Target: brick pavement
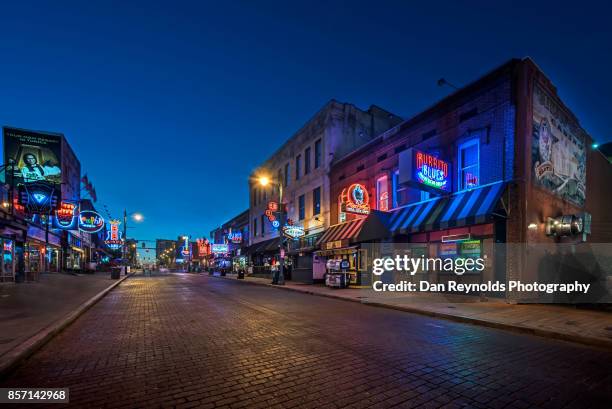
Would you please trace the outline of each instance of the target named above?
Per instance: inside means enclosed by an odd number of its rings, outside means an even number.
[[[199,275],[178,274],[162,277],[130,278],[103,299],[30,359],[0,386],[26,386],[70,387],[71,406],[87,408],[193,407],[212,408],[333,408],[337,407],[504,408],[604,408],[612,399],[612,355],[609,351],[411,314],[258,286],[246,286],[230,280],[220,280]]]
[[[277,287],[313,294],[397,308],[437,316],[501,328],[510,328],[555,338],[580,342],[590,345],[598,345],[612,348],[612,313],[608,311],[581,309],[569,305],[509,304],[502,300],[490,299],[480,303],[478,297],[432,293],[376,292],[371,289],[333,289],[320,285],[309,285],[287,281],[284,287]],[[270,285],[270,279],[250,277],[246,277],[244,281],[264,285]],[[226,279],[237,279],[236,275],[227,275]]]
[[[107,273],[85,274],[77,276],[63,273],[43,273],[38,282],[14,284],[13,283],[0,285],[0,357],[43,329],[60,320],[72,312],[87,300],[113,284],[117,280],[111,280],[109,272]]]

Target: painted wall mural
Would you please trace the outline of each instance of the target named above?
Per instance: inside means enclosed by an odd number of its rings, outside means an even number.
[[[585,133],[570,116],[568,116],[555,100],[546,93],[543,89],[536,85],[534,89],[532,159],[535,184],[545,188],[555,194],[580,206],[584,205],[586,194],[586,137]]]

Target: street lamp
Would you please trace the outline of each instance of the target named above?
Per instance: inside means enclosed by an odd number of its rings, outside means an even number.
[[[133,221],[140,222],[144,220],[144,216],[139,212],[132,212],[128,214],[127,210],[124,207],[123,222],[123,239],[125,243],[126,244],[122,247],[123,251],[123,256],[124,260],[125,260],[127,253],[127,220],[128,216],[132,217]],[[125,274],[127,275],[127,265],[126,268]]]
[[[258,178],[258,182],[261,186],[265,187],[269,185],[273,185],[278,186],[279,192],[279,204],[278,202],[279,210],[279,256],[280,264],[278,272],[273,272],[272,284],[283,285],[285,284],[284,279],[284,241],[283,234],[282,230],[285,223],[284,219],[283,198],[283,190],[282,181],[279,180],[273,181],[267,176],[261,176]]]

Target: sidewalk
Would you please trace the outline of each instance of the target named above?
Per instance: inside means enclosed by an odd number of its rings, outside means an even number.
[[[389,308],[474,324],[516,331],[574,342],[612,348],[612,313],[608,312],[580,309],[570,306],[534,304],[525,304],[517,305],[491,299],[482,303],[476,297],[453,296],[438,294],[377,293],[370,289],[333,289],[320,285],[312,285],[288,282],[283,286],[272,286],[269,279],[248,277],[242,280],[246,283],[271,286],[276,288],[356,302],[360,302],[375,306]],[[235,275],[220,278],[237,279]]]
[[[61,273],[50,273],[42,274],[38,282],[0,285],[0,363],[10,362],[22,354],[21,349],[32,346],[42,341],[44,337],[57,328],[70,316],[89,300],[120,280],[111,280],[109,272],[100,272],[93,274],[76,275]]]

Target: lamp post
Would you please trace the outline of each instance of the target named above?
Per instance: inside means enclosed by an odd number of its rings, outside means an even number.
[[[128,215],[132,217],[135,222],[141,222],[144,218],[142,214],[138,212],[127,213],[127,209],[124,208],[123,221],[123,238],[124,244],[122,247],[122,257],[125,261],[127,254],[127,221]],[[127,275],[127,261],[126,266],[125,274]]]
[[[283,186],[280,180],[273,182],[267,177],[263,176],[258,179],[259,184],[264,187],[270,184],[278,186],[279,192],[279,204],[278,202],[279,210],[279,256],[280,264],[278,273],[278,277],[275,277],[276,271],[273,275],[273,279],[272,284],[283,285],[285,284],[284,279],[284,245],[283,228],[285,224],[284,216],[283,201]]]

